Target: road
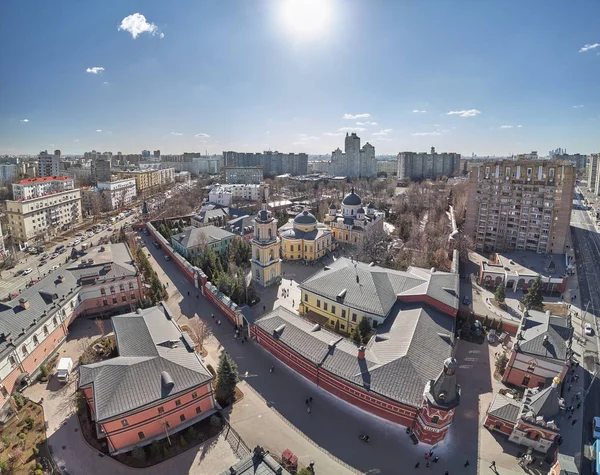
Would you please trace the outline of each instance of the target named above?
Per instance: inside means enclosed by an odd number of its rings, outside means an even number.
[[[66,246],[70,242],[74,242],[77,237],[72,233],[62,237],[67,238],[62,242],[66,247],[67,251],[59,255],[53,259],[48,259],[46,264],[39,266],[41,259],[41,255],[28,255],[13,269],[2,271],[2,277],[0,280],[0,295],[3,299],[10,293],[17,292],[26,288],[26,284],[33,279],[39,279],[49,272],[52,267],[56,265],[63,267],[70,265],[73,262],[67,263],[65,261],[71,254],[72,247]],[[136,219],[136,213],[89,238],[84,237],[79,245],[74,247],[81,249],[81,243],[97,242],[102,238],[107,238],[115,231],[127,223],[133,223]],[[15,273],[28,268],[32,268],[32,272],[27,275],[21,275],[15,276]],[[59,244],[50,246],[46,246],[46,252],[50,255]],[[108,231],[111,227],[114,231]]]
[[[347,404],[319,388],[286,367],[255,343],[243,345],[234,338],[233,329],[225,317],[220,317],[224,324],[218,327],[210,317],[211,312],[218,317],[221,312],[200,294],[197,290],[172,261],[164,261],[164,251],[152,246],[150,237],[142,235],[153,258],[153,265],[162,282],[169,282],[170,297],[167,303],[181,323],[197,314],[207,323],[222,346],[236,361],[240,376],[291,424],[315,443],[357,470],[371,474],[419,474],[420,470],[412,468],[418,460],[424,466],[423,456],[429,446],[421,444],[415,446],[411,443],[402,426],[385,421]],[[471,475],[477,473],[477,443],[476,436],[455,433],[454,442],[440,446],[435,452],[441,457],[437,472],[443,473],[442,468],[453,474]],[[307,415],[304,402],[308,396],[313,396],[315,400],[311,414]],[[370,435],[371,442],[366,444],[358,439],[360,433]],[[471,467],[464,469],[462,457],[470,459]],[[273,375],[268,372],[271,365],[275,365],[277,369]],[[465,414],[471,412],[468,407],[461,408]]]
[[[587,339],[583,361],[586,372],[585,387],[590,387],[590,391],[585,400],[583,437],[584,445],[588,446],[592,438],[592,432],[591,421],[594,416],[600,415],[600,383],[593,376],[598,367],[598,318],[600,314],[600,256],[600,238],[588,211],[574,207],[571,222],[571,234],[573,247],[575,251],[579,290],[580,295],[578,295],[579,305],[584,311],[585,318],[584,322],[591,323],[595,331],[595,336]],[[583,473],[590,473],[589,458],[584,461]],[[582,203],[580,199],[576,198],[574,204],[581,208]],[[589,448],[583,452],[589,455]],[[589,310],[585,313],[585,307]]]

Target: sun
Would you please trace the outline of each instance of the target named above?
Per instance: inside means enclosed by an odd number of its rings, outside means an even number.
[[[280,15],[283,28],[290,34],[297,37],[305,39],[314,39],[327,33],[332,21],[332,0],[282,0]]]

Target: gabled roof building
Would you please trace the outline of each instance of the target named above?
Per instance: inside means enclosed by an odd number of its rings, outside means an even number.
[[[118,357],[79,367],[79,387],[85,395],[100,438],[106,438],[111,455],[129,451],[135,446],[142,446],[180,431],[216,412],[212,384],[213,378],[195,348],[195,344],[188,334],[179,329],[165,303],[158,306],[115,317],[112,320]]]

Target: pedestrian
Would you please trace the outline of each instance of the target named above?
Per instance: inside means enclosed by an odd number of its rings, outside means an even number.
[[[572,421],[572,425],[575,425],[577,421],[577,419],[575,419]]]
[[[490,468],[495,471],[496,471],[496,462],[494,461],[492,461],[490,467],[488,468]]]
[[[430,458],[433,454],[433,450],[432,448],[429,452],[429,453]]]
[[[445,471],[445,475],[449,475],[449,471]]]
[[[429,467],[430,465],[430,461],[427,461],[426,463],[426,467]]]
[[[415,464],[415,468],[419,468],[420,464],[420,462],[418,462]]]
[[[305,402],[306,405],[308,406],[310,402],[308,397]]]
[[[425,454],[425,458],[426,460],[429,459],[430,456],[428,452]]]
[[[241,341],[243,345],[245,341],[245,340],[246,339],[242,339]]]
[[[213,319],[214,320],[215,319],[214,314],[213,312],[211,315],[212,320]]]
[[[576,407],[577,407],[578,410],[581,406],[581,402],[579,402]]]
[[[576,361],[575,363],[576,369],[579,365],[579,361]]]
[[[313,402],[313,398],[311,397],[309,397],[309,402],[312,403]]]
[[[436,456],[433,461],[434,463],[438,463],[439,459],[439,456]]]
[[[307,406],[307,413],[311,414],[309,413],[311,413],[311,409],[310,406]]]
[[[464,466],[465,468],[469,466],[470,464],[468,460],[466,460],[464,464]]]
[[[572,387],[571,383],[568,387],[568,391],[569,393]]]

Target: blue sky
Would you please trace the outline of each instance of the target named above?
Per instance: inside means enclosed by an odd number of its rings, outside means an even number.
[[[434,146],[440,151],[485,154],[508,154],[538,150],[541,154],[560,146],[571,152],[592,153],[600,150],[600,29],[600,2],[593,0],[570,1],[326,0],[291,0],[117,1],[40,1],[6,0],[0,16],[0,153],[36,153],[40,150],[58,148],[68,155],[94,149],[137,154],[143,149],[160,149],[163,153],[275,150],[326,154],[343,144],[343,134],[352,127],[382,155],[407,150],[424,151]]]

